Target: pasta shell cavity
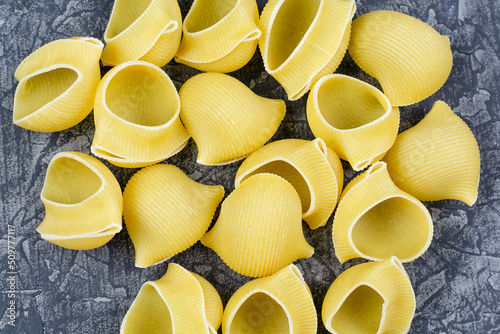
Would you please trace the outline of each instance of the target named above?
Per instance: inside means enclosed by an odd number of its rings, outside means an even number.
[[[373,11],[359,17],[353,21],[349,53],[358,66],[379,81],[385,93],[393,105],[400,106],[416,103],[435,93],[446,81],[451,71],[453,59],[449,38],[441,35],[429,25],[413,17],[402,13],[391,11]]]
[[[326,144],[336,152],[340,158],[348,161],[354,170],[361,170],[381,159],[394,142],[398,132],[400,115],[397,107],[392,107],[387,97],[375,87],[354,78],[343,75],[327,75],[319,80],[312,90],[307,103],[307,116],[310,127],[315,136],[323,138]]]
[[[261,14],[260,25],[262,33],[259,43],[263,58],[266,71],[274,77],[284,88],[287,93],[289,100],[296,100],[305,94],[315,82],[323,76],[334,72],[340,63],[347,49],[350,33],[351,22],[356,6],[354,0],[315,0],[305,2],[301,0],[270,0]]]
[[[258,96],[242,83],[230,76],[218,73],[203,73],[190,78],[182,87],[179,93],[181,101],[181,118],[188,131],[198,146],[198,155],[197,162],[204,165],[227,164],[243,158],[267,142],[276,131],[286,112],[285,103],[281,100],[269,99]]]
[[[426,117],[414,127],[398,135],[393,147],[389,150],[384,158],[390,175],[398,187],[423,201],[431,201],[447,199],[454,199],[462,201],[471,206],[476,202],[478,194],[478,188],[480,173],[480,152],[474,135],[464,121],[445,103],[438,100]]]
[[[295,265],[290,265],[271,276],[257,279],[246,284],[236,291],[229,301],[224,312],[222,325],[223,333],[228,334],[249,333],[267,333],[286,334],[290,333],[303,334],[316,334],[317,324],[316,312],[310,291],[299,270]]]
[[[353,180],[346,188],[342,196],[334,218],[333,231],[333,239],[336,255],[342,264],[352,258],[361,257],[372,260],[379,260],[397,256],[403,262],[408,262],[414,260],[424,253],[429,246],[432,238],[433,230],[432,220],[429,213],[423,204],[415,198],[396,187],[389,176],[386,164],[382,162],[378,162],[365,172]]]
[[[19,83],[16,90],[14,99],[13,118],[14,124],[29,130],[44,132],[51,132],[60,131],[71,127],[82,121],[91,111],[93,107],[93,98],[100,79],[100,73],[99,60],[103,45],[98,39],[79,37],[69,39],[57,40],[43,46],[24,59],[16,70],[15,76]]]
[[[380,262],[373,262],[357,265],[346,270],[333,282],[326,295],[323,303],[322,314],[323,323],[330,333],[351,333],[355,334],[382,333],[408,333],[416,306],[414,293],[408,276],[400,262],[395,256]]]
[[[293,185],[300,197],[302,205],[302,218],[314,229],[326,224],[337,203],[343,183],[343,170],[340,160],[332,150],[327,148],[321,138],[311,141],[296,139],[285,139],[268,144],[251,154],[243,163],[238,170],[235,183],[236,187],[253,175],[261,173],[271,173],[281,176]]]
[[[223,309],[221,299],[214,287],[203,278],[186,270],[179,265],[171,263],[165,275],[159,280],[145,283],[142,287],[123,320],[121,325],[120,334],[149,333],[196,333],[215,334],[221,323]]]
[[[228,266],[240,274],[253,277],[267,276],[275,273],[299,258],[310,257],[314,251],[304,238],[302,227],[300,198],[293,186],[278,175],[262,173],[251,176],[237,188],[224,200],[217,223],[201,240],[204,245],[214,250]]]
[[[161,164],[145,168],[136,173],[128,182],[124,192],[124,220],[136,251],[136,257],[135,266],[140,267],[147,267],[165,261],[170,257],[188,248],[197,242],[207,230],[211,223],[217,207],[224,195],[224,190],[222,186],[213,186],[203,185],[192,180],[178,168],[172,165]]]
[[[255,0],[226,0],[222,1],[202,0],[195,0],[184,22],[183,29],[183,38],[176,56],[175,60],[200,70],[225,73],[234,71],[246,65],[254,54],[257,46],[257,41],[261,34],[258,28],[258,8]]]
[[[166,73],[156,66],[142,61],[133,61],[121,65],[114,68],[107,73],[99,85],[95,99],[95,107],[94,114],[96,129],[91,149],[96,156],[103,158],[118,166],[125,167],[143,167],[163,160],[177,153],[186,145],[189,135],[180,120],[180,101],[176,88]]]
[[[129,0],[115,0],[114,5],[109,22],[104,35],[106,46],[101,57],[104,64],[114,66],[131,60],[144,60],[160,67],[168,63],[174,56],[178,49],[181,37],[182,18],[179,6],[176,0],[147,0],[143,1]]]
[[[103,245],[122,229],[122,195],[120,187],[114,176],[107,167],[96,159],[83,153],[71,152],[63,152],[55,155],[49,164],[45,181],[41,194],[41,198],[46,210],[45,218],[37,228],[42,238],[55,244],[69,249],[82,250],[95,248]]]

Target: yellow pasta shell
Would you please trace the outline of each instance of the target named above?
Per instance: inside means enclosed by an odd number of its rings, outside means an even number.
[[[354,0],[314,0],[310,1],[296,0],[270,0],[263,11],[260,20],[260,27],[262,34],[259,43],[266,71],[274,77],[284,88],[290,100],[296,100],[303,96],[322,76],[332,73],[336,70],[346,52],[349,41],[351,21],[355,11],[356,5]]]
[[[253,175],[261,173],[272,173],[280,176],[292,184],[300,196],[302,205],[302,217],[309,225],[312,230],[326,224],[336,205],[343,185],[343,171],[341,163],[335,152],[326,147],[322,139],[318,138],[312,141],[297,139],[287,139],[274,142],[266,145],[251,154],[243,163],[236,174],[235,187]]]
[[[200,240],[204,245],[214,250],[228,266],[240,274],[252,277],[259,277],[273,274],[299,258],[309,257],[313,254],[314,250],[305,240],[302,229],[301,210],[300,198],[293,186],[278,175],[262,173],[251,176],[230,194],[224,201],[222,205],[220,215],[215,226]]]
[[[397,186],[422,201],[431,201],[447,199],[454,199],[462,201],[471,206],[476,202],[478,194],[478,188],[480,173],[480,152],[474,135],[466,124],[445,102],[437,101],[429,113],[422,121],[412,128],[399,134],[392,148],[388,151],[383,160],[387,163],[389,173]]]
[[[192,180],[177,167],[172,165],[161,164],[144,168],[138,172],[128,181],[123,195],[124,205],[124,220],[136,251],[136,257],[135,266],[140,267],[146,267],[157,264],[188,248],[197,242],[209,228],[217,207],[224,195],[224,190],[222,186],[215,186],[203,185]]]
[[[402,106],[416,103],[435,93],[446,81],[452,69],[453,59],[449,38],[441,35],[433,28],[427,24],[411,16],[396,11],[374,11],[363,15],[354,20],[352,26],[351,40],[348,49],[351,56],[357,65],[380,82],[384,92],[394,106]]]
[[[392,257],[383,261],[360,264],[350,268],[337,277],[329,289],[323,302],[322,313],[323,322],[328,331],[332,333],[350,333],[354,334],[369,333],[408,333],[416,306],[415,298],[409,277],[397,257]]]
[[[317,320],[316,311],[310,291],[299,270],[295,265],[291,264],[273,275],[268,277],[256,279],[242,286],[229,300],[224,311],[222,326],[223,333],[228,334],[246,333],[250,334],[265,333],[286,334],[290,333],[299,334],[315,334],[317,330]]]
[[[343,263],[353,258],[361,257],[375,261],[397,256],[403,262],[409,262],[421,256],[428,248],[432,239],[433,231],[433,224],[429,212],[419,200],[399,189],[392,181],[387,171],[387,165],[383,162],[377,162],[372,167],[349,183],[343,193],[334,218],[332,235],[336,254],[340,262]]]
[[[122,230],[122,195],[120,187],[115,177],[107,167],[96,159],[86,154],[75,152],[63,152],[55,155],[51,160],[48,167],[45,182],[40,196],[46,211],[44,220],[36,229],[44,239],[62,247],[77,250],[85,250],[100,247],[109,241],[117,233]]]
[[[227,164],[243,158],[265,144],[276,131],[286,112],[285,103],[281,100],[264,98],[255,94],[241,82],[227,75],[216,73],[204,73],[195,76],[186,81],[179,93],[181,101],[181,118],[187,130],[198,146],[198,154],[197,163],[205,165]]]
[[[93,154],[118,166],[135,168],[150,165],[166,159],[180,151],[186,145],[189,135],[180,120],[180,101],[176,88],[166,73],[158,67],[149,63],[140,61],[131,61],[120,65],[110,70],[103,78],[99,85],[95,99],[94,117],[96,129],[91,149]]]
[[[93,109],[93,101],[96,89],[100,79],[99,59],[104,45],[98,40],[93,38],[77,37],[76,38],[57,40],[43,46],[24,59],[16,70],[15,77],[19,82],[14,96],[13,119],[14,124],[29,130],[43,132],[51,132],[60,131],[71,127],[82,121]]]

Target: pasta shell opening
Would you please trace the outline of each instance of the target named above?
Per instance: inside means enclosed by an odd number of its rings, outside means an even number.
[[[135,22],[139,19],[152,4],[153,0],[140,1],[132,0],[115,0],[115,4],[113,9],[113,13],[108,24],[108,28],[105,33],[105,39],[111,39],[116,37],[121,34],[131,26]]]
[[[219,22],[229,14],[236,6],[240,0],[224,0],[220,1],[206,0],[196,0],[192,7],[188,16],[186,19],[184,27],[187,33],[196,33],[204,30],[214,25]]]

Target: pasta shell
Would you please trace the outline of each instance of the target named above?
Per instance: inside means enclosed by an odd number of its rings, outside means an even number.
[[[36,229],[43,239],[65,248],[77,250],[86,250],[100,247],[112,239],[114,235],[122,230],[122,195],[120,187],[115,177],[107,167],[96,159],[86,154],[75,152],[63,152],[55,155],[51,160],[49,164],[44,185],[40,196],[46,211],[44,220]]]
[[[164,333],[187,334],[197,333],[216,334],[221,322],[223,306],[220,297],[214,287],[202,277],[195,274],[174,263],[169,263],[167,273],[159,280],[146,282],[142,287],[123,320],[120,329],[120,334]]]
[[[215,2],[211,0],[195,0],[184,22],[183,29],[183,38],[175,58],[176,61],[203,71],[208,71],[225,73],[234,71],[242,67],[249,62],[255,52],[261,32],[258,28],[259,17],[257,4],[255,0],[232,0]]]
[[[343,193],[334,218],[333,229],[333,240],[336,254],[340,262],[343,263],[353,258],[361,257],[375,261],[397,256],[403,262],[409,262],[421,256],[428,248],[432,239],[433,231],[433,224],[429,213],[425,206],[415,198],[396,187],[389,176],[385,162],[377,162],[369,169],[349,183]]]
[[[238,80],[227,75],[216,73],[203,73],[190,78],[182,87],[179,93],[181,101],[181,118],[188,131],[198,146],[198,154],[197,163],[205,165],[227,164],[241,159],[266,143],[276,131],[286,112],[285,103],[281,100],[269,99],[258,96]]]
[[[78,37],[69,39],[56,40],[43,46],[24,59],[16,70],[15,77],[19,82],[14,96],[13,123],[28,130],[43,132],[51,132],[60,131],[71,127],[82,121],[93,109],[93,100],[100,77],[99,59],[104,45],[99,40],[92,38]]]
[[[441,35],[429,25],[413,17],[402,13],[391,11],[374,11],[363,15],[354,20],[352,26],[351,40],[348,49],[351,56],[358,66],[379,81],[386,95],[394,106],[402,106],[416,103],[435,93],[446,81],[452,69],[453,59],[449,38]]]
[[[280,140],[266,145],[251,154],[243,163],[238,170],[235,182],[235,187],[253,175],[261,173],[272,173],[280,176],[292,184],[300,196],[302,205],[302,217],[309,225],[312,230],[326,224],[336,205],[343,185],[343,171],[341,163],[335,152],[326,147],[322,139],[318,138],[312,141],[297,139],[290,139]]]
[[[392,107],[387,97],[375,87],[352,77],[334,74],[326,76],[319,80],[308,97],[307,108],[307,118],[313,134],[324,139],[326,144],[338,154],[341,159],[348,161],[354,170],[359,171],[380,160],[394,142],[398,132],[400,116],[398,107]]]
[[[346,52],[349,42],[351,21],[355,11],[356,5],[354,0],[315,0],[306,2],[302,0],[270,0],[263,11],[260,20],[260,27],[262,34],[259,43],[266,71],[278,81],[284,88],[290,100],[296,100],[301,97],[323,76],[334,72],[340,63]]]
[[[431,201],[447,199],[454,199],[462,201],[471,206],[476,202],[478,194],[478,188],[480,173],[480,152],[474,135],[464,121],[445,103],[441,101],[437,101],[429,113],[420,123],[399,135],[393,146],[384,157],[389,173],[397,186],[422,201]]]
[[[293,264],[288,266],[271,276],[254,280],[244,285],[230,298],[224,311],[222,326],[223,333],[228,334],[246,333],[251,334],[255,333],[296,334],[315,334],[317,330],[317,316],[311,293],[298,268]]]
[[[136,258],[135,265],[142,268],[160,263],[195,244],[209,228],[217,207],[224,195],[224,190],[222,186],[215,186],[203,185],[192,180],[178,168],[172,165],[161,164],[142,169],[133,176],[128,182],[124,192],[124,220],[136,251]]]
[[[96,129],[91,149],[93,154],[108,161],[113,164],[122,167],[143,167],[164,160],[180,151],[187,143],[189,136],[180,119],[180,101],[176,88],[166,73],[157,66],[141,61],[132,61],[120,65],[110,70],[104,77],[99,85],[95,99],[95,105],[94,116]]]
[[[414,292],[409,278],[400,261],[395,256],[383,261],[360,264],[350,268],[337,277],[329,289],[323,302],[322,315],[323,322],[328,331],[332,333],[350,333],[354,334],[371,333],[408,333],[416,306]]]
[[[299,258],[309,257],[313,254],[314,250],[305,240],[302,229],[301,216],[301,205],[299,196],[291,184],[278,175],[262,173],[251,176],[230,194],[224,201],[222,205],[220,215],[215,226],[200,240],[204,245],[214,250],[228,266],[240,274],[252,277],[259,277],[273,274]]]
[[[116,0],[104,36],[106,44],[101,57],[103,64],[113,66],[133,60],[142,60],[161,67],[168,63],[174,56],[180,44],[182,20],[180,9],[177,0],[147,0],[143,1],[129,0]]]

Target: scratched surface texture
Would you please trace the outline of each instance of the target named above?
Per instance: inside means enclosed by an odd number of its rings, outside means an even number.
[[[77,36],[102,37],[113,4],[112,0],[0,0],[0,128],[1,163],[0,182],[1,191],[0,258],[0,333],[117,333],[124,315],[144,282],[157,279],[166,272],[166,263],[146,269],[134,268],[134,250],[126,229],[104,246],[90,251],[74,251],[61,248],[41,239],[35,230],[44,217],[44,209],[39,197],[48,163],[55,153],[69,150],[89,153],[94,130],[92,114],[75,127],[58,133],[36,133],[14,126],[11,122],[14,92],[17,83],[12,74],[21,60],[42,45],[56,39]],[[456,200],[427,203],[435,224],[435,234],[431,247],[420,259],[405,265],[416,293],[417,308],[410,333],[500,333],[500,37],[500,7],[497,0],[357,0],[357,15],[379,9],[388,9],[407,13],[431,25],[441,33],[450,36],[455,65],[446,84],[435,95],[416,105],[402,108],[401,130],[407,129],[425,116],[435,100],[443,99],[466,121],[477,138],[481,152],[482,163],[478,202],[471,208]],[[362,261],[350,261],[342,266],[335,257],[331,237],[332,220],[325,227],[311,232],[304,224],[306,238],[316,251],[312,258],[296,261],[311,288],[319,314],[324,295],[332,282],[343,270]],[[212,251],[198,243],[170,260],[205,277],[216,287],[225,303],[247,279],[231,271]],[[206,167],[195,164],[196,146],[191,140],[183,152],[166,161],[178,166],[196,181],[207,184],[222,184],[228,193],[233,190],[233,180],[239,163],[221,167]],[[255,92],[263,96],[286,99],[284,91],[264,70],[258,51],[249,64],[232,75],[241,80]],[[296,138],[313,139],[305,117],[306,97],[296,102],[287,102],[287,115],[273,139]],[[15,227],[16,328],[6,324],[8,312],[7,223]],[[189,78],[199,72],[179,64],[171,63],[165,69],[178,88]],[[372,82],[347,56],[338,71]],[[136,170],[118,168],[108,164],[123,187]],[[184,17],[192,1],[181,0],[180,4]],[[353,178],[353,171],[346,168],[346,180]],[[317,333],[327,333],[320,320]],[[259,1],[260,10],[266,1]]]

